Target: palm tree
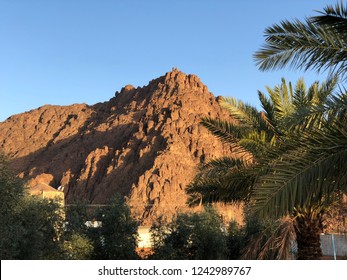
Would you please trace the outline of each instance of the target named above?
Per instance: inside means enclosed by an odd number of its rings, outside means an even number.
[[[270,214],[277,216],[294,213],[298,215],[296,231],[304,238],[298,240],[298,245],[309,249],[308,255],[314,258],[319,256],[319,237],[317,233],[322,226],[322,216],[327,206],[340,198],[342,193],[347,192],[347,122],[347,96],[344,89],[341,94],[329,97],[323,104],[309,104],[292,115],[293,119],[299,116],[304,116],[300,137],[292,139],[287,153],[267,162],[269,168],[268,173],[259,180],[253,194],[254,202],[254,209],[259,213],[266,216]],[[296,20],[292,22],[284,21],[265,30],[266,42],[264,47],[254,55],[260,70],[278,69],[287,66],[307,70],[328,71],[340,75],[345,80],[347,57],[347,7],[342,2],[333,6],[328,6],[317,16],[308,18],[303,22]],[[304,258],[306,253],[298,257]]]
[[[191,196],[191,204],[195,201],[208,202],[216,200],[223,201],[245,201],[251,204],[255,203],[253,195],[260,176],[266,176],[269,172],[269,163],[278,159],[278,155],[283,155],[296,147],[290,144],[295,137],[294,131],[309,126],[304,120],[313,114],[307,109],[307,104],[318,107],[323,105],[334,90],[337,82],[335,77],[320,85],[316,82],[307,90],[303,80],[299,80],[294,88],[283,79],[281,84],[273,89],[267,87],[269,98],[259,90],[258,95],[264,111],[260,112],[255,108],[230,98],[222,99],[221,105],[229,110],[230,114],[238,121],[237,125],[224,121],[204,118],[201,123],[215,135],[224,141],[231,143],[240,158],[225,158],[213,160],[202,166],[194,181],[188,188],[188,192]],[[287,213],[297,218],[289,220],[299,222],[301,218],[307,216],[318,222],[318,238],[321,231],[322,211],[318,211],[314,206],[308,212],[301,209]],[[305,256],[307,244],[298,250]],[[302,230],[296,232],[298,241],[303,239],[301,234]],[[264,244],[271,248],[273,238]],[[318,117],[315,117],[315,126],[319,125]],[[283,232],[283,227],[279,226],[277,233]],[[279,246],[284,254],[283,246]],[[312,213],[318,213],[313,218]],[[290,225],[287,219],[285,224]],[[289,233],[287,237],[293,237]],[[290,244],[285,241],[281,243]],[[318,239],[318,249],[320,244]]]
[[[316,107],[312,114],[307,116],[305,124],[311,123],[312,128],[301,130],[301,137],[293,138],[288,145],[287,152],[276,158],[267,161],[268,173],[262,176],[257,182],[252,196],[254,200],[253,209],[263,216],[280,217],[289,214],[296,216],[296,230],[299,253],[297,257],[301,259],[310,258],[319,258],[321,254],[319,233],[322,229],[323,216],[327,208],[341,198],[341,194],[346,193],[347,189],[347,116],[346,112],[347,98],[343,96],[331,96],[320,110]],[[317,124],[312,126],[312,122]]]

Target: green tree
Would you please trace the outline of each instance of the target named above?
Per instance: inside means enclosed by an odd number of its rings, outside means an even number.
[[[89,220],[87,208],[87,204],[83,202],[76,202],[78,203],[69,206],[66,210],[65,216],[66,216],[65,230],[62,244],[63,256],[64,259],[79,260],[87,259],[91,259],[93,255],[94,249],[93,243],[89,235],[89,230],[85,222]]]
[[[226,232],[224,231],[221,219],[215,211],[209,207],[203,213],[183,214],[179,214],[175,220],[168,224],[158,221],[151,229],[154,254],[151,258],[158,259],[179,259],[188,260],[221,259],[227,258],[227,253]]]
[[[19,241],[23,233],[23,228],[19,220],[20,215],[18,206],[21,202],[25,194],[23,183],[18,179],[14,175],[8,167],[8,160],[6,156],[0,153],[0,194],[1,200],[0,209],[0,215],[1,219],[0,226],[0,259],[16,259],[19,253]]]
[[[63,210],[59,202],[38,197],[27,195],[20,205],[19,219],[23,230],[21,237],[18,243],[19,251],[17,258],[22,259],[30,259],[34,260],[45,259],[58,259],[62,258],[61,251],[61,243],[64,232],[64,215]]]
[[[74,232],[68,237],[69,238],[64,240],[63,245],[63,257],[64,259],[73,260],[87,260],[92,258],[92,256],[94,248],[92,241],[86,235],[79,233]]]
[[[86,225],[86,223],[90,218],[88,214],[88,208],[87,203],[78,201],[74,204],[70,205],[66,208],[65,212],[66,220],[66,234],[69,235],[74,233],[85,234],[87,233],[88,229]]]
[[[94,258],[98,259],[121,260],[129,260],[138,258],[136,251],[138,238],[138,233],[137,231],[138,227],[137,223],[131,215],[130,209],[126,204],[123,197],[117,194],[114,199],[112,199],[109,205],[100,209],[96,219],[101,222],[101,227],[97,228],[91,229],[90,237],[93,241],[94,245]]]
[[[6,156],[0,154],[0,196],[2,200],[0,208],[1,223],[0,224],[0,259],[54,259],[61,258],[60,242],[63,232],[63,219],[62,209],[59,203],[51,200],[45,200],[31,196],[27,193],[23,182],[15,176],[9,167],[9,162]]]

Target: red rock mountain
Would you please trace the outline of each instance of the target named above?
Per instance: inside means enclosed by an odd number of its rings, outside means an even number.
[[[84,104],[76,104],[69,106],[56,106],[46,105],[32,111],[12,116],[0,124],[0,149],[11,156],[13,167],[20,177],[44,182],[54,187],[63,186],[67,203],[73,203],[76,199],[96,203],[106,203],[117,191],[127,196],[138,219],[145,222],[160,214],[172,215],[178,210],[187,210],[185,188],[192,179],[199,164],[214,157],[231,154],[230,148],[222,144],[204,128],[198,124],[201,116],[210,116],[216,118],[229,118],[228,114],[221,109],[216,99],[196,75],[187,75],[174,68],[171,72],[150,82],[147,86],[135,88],[129,84],[108,101],[91,106]]]

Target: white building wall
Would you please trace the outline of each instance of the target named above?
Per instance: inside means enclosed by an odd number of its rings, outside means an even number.
[[[334,256],[333,244],[333,240],[335,244],[335,248],[336,256],[345,257],[347,257],[347,235],[345,234],[334,234],[333,236],[330,234],[322,234],[321,237],[321,246],[323,255],[328,256]]]

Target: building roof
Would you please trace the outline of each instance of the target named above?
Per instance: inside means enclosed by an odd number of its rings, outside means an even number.
[[[31,186],[29,189],[29,193],[33,195],[43,194],[41,193],[45,192],[49,192],[58,193],[56,194],[62,193],[62,192],[56,189],[45,183],[39,182],[41,183],[36,184],[35,186]]]

